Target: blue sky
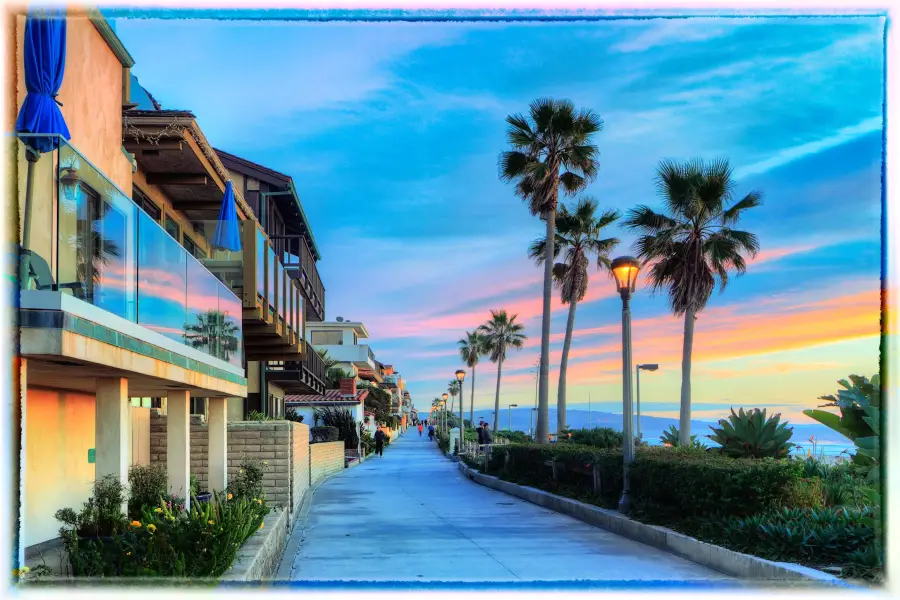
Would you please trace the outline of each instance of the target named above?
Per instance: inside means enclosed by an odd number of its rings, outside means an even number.
[[[793,418],[852,371],[870,375],[878,368],[878,337],[884,18],[854,18],[657,19],[574,23],[329,23],[116,19],[116,30],[136,62],[133,72],[165,108],[190,109],[213,145],[293,176],[323,256],[320,269],[327,291],[327,318],[341,316],[366,322],[377,357],[400,368],[419,407],[441,393],[456,367],[455,342],[499,307],[518,312],[531,339],[504,367],[502,402],[533,402],[535,380],[529,372],[539,353],[540,271],[526,260],[526,247],[543,229],[497,175],[497,156],[505,147],[505,118],[541,96],[567,98],[600,114],[606,125],[595,141],[601,152],[599,175],[586,191],[606,207],[660,206],[653,179],[659,159],[730,158],[741,195],[760,188],[766,202],[741,224],[759,235],[763,251],[748,273],[713,298],[698,322],[694,392],[696,418],[715,417],[727,405],[774,405]],[[621,395],[618,337],[619,304],[605,275],[593,275],[587,299],[578,309],[569,380],[570,401],[615,402]],[[636,361],[661,363],[661,370],[642,380],[642,399],[660,416],[674,415],[680,382],[680,321],[668,316],[664,299],[639,291],[633,303]],[[496,370],[488,362],[477,368],[476,406],[492,405]],[[556,399],[556,373],[566,314],[559,306],[553,314],[551,403]],[[610,232],[623,240],[616,254],[629,254],[633,236],[615,227]]]

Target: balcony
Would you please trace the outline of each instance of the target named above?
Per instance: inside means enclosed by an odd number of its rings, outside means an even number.
[[[316,262],[309,250],[305,237],[298,235],[281,235],[271,237],[278,255],[282,258],[285,268],[292,278],[298,281],[308,301],[306,315],[307,321],[324,321],[325,291],[317,270]]]
[[[324,345],[316,345],[317,349],[323,350],[327,351],[329,357],[338,362],[345,363],[351,363],[359,369],[369,371],[376,370],[375,356],[368,345],[338,345],[326,344]]]
[[[304,303],[300,289],[277,256],[271,242],[256,221],[241,221],[241,250],[236,252],[218,249],[213,250],[208,258],[201,259],[204,265],[241,298],[246,360],[299,362],[303,360],[303,349]],[[212,237],[216,221],[200,222],[207,238]]]
[[[71,323],[78,333],[90,332],[92,339],[171,363],[173,353],[243,376],[244,335],[240,299],[182,247],[99,170],[62,138],[55,138],[58,149],[40,154],[34,165],[29,224],[24,234],[20,275],[22,327],[44,330],[48,323]],[[19,149],[26,153],[35,136],[19,135]],[[120,364],[120,371],[138,367]]]
[[[310,345],[304,344],[305,353],[302,361],[280,361],[267,363],[266,380],[274,383],[290,394],[323,394],[325,390],[325,367],[321,357]]]

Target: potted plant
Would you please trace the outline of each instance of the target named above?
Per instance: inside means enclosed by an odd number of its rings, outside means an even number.
[[[198,480],[196,478],[192,473],[190,476],[190,492],[193,499],[200,503],[209,503],[213,495],[209,492],[200,492]]]

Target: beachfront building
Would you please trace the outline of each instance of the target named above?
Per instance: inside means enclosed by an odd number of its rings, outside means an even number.
[[[189,489],[189,443],[191,398],[202,400],[209,414],[208,479],[210,491],[223,490],[227,483],[225,399],[247,397],[244,358],[254,356],[258,329],[248,328],[247,301],[217,278],[202,262],[213,252],[209,241],[225,197],[228,177],[190,113],[168,112],[146,116],[131,99],[132,58],[99,12],[72,7],[66,9],[65,59],[57,97],[65,123],[59,136],[18,134],[7,144],[7,214],[20,216],[18,231],[10,232],[18,248],[17,368],[23,466],[19,473],[20,513],[19,564],[56,543],[59,524],[53,517],[57,508],[78,507],[89,497],[94,479],[111,475],[126,483],[129,464],[149,464],[149,410],[154,403],[168,414],[167,468],[169,491],[184,497]],[[16,131],[16,111],[26,103],[26,75],[31,89],[35,72],[25,73],[36,44],[25,44],[25,12],[11,12],[7,24],[9,78],[6,98],[13,99],[5,130]],[[247,218],[241,197],[237,199],[239,218]]]
[[[369,338],[369,333],[364,324],[360,322],[346,321],[339,317],[337,321],[321,322],[307,325],[307,339],[316,350],[327,352],[327,356],[338,362],[334,367],[342,370],[356,380],[357,384],[367,382],[378,387],[384,380],[384,366],[376,358],[370,345],[359,342]]]
[[[310,225],[291,177],[217,148],[216,153],[259,224],[252,241],[260,249],[264,247],[268,260],[264,260],[262,250],[257,252],[255,258],[245,255],[245,261],[256,265],[255,277],[261,283],[267,269],[282,277],[287,276],[299,290],[299,352],[292,356],[267,360],[247,360],[248,392],[246,402],[235,399],[230,404],[229,419],[241,420],[252,410],[275,417],[284,415],[286,395],[318,395],[325,391],[325,371],[322,359],[306,340],[303,332],[306,327],[323,321],[325,313],[325,291],[316,264],[321,257]]]

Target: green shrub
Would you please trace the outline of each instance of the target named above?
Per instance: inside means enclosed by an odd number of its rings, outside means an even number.
[[[361,437],[361,446],[365,456],[369,456],[375,449],[375,443],[374,439],[372,435],[368,430],[363,430]]]
[[[764,511],[772,505],[780,505],[791,493],[790,484],[801,477],[803,467],[800,461],[764,459],[733,459],[726,456],[688,448],[658,448],[638,451],[631,469],[631,491],[636,504],[640,503],[643,513],[665,518],[684,516],[708,517],[716,515],[745,516]]]
[[[513,430],[499,430],[496,437],[506,439],[513,443],[530,443],[531,439],[529,435],[521,431]],[[470,441],[477,441],[477,433],[473,430],[471,431],[472,435],[470,440],[469,431],[468,429],[466,432],[466,440]]]
[[[271,420],[267,414],[255,410],[249,412],[247,416],[247,421],[257,421],[259,422]]]
[[[60,509],[55,514],[55,518],[65,524],[60,530],[60,537],[64,537],[65,533],[70,530],[75,531],[81,536],[98,537],[110,536],[122,529],[127,521],[126,517],[122,512],[122,506],[126,499],[126,488],[115,475],[107,475],[94,481],[92,496],[84,503],[81,511],[77,513],[71,508]]]
[[[821,509],[797,508],[784,508],[773,510],[748,518],[733,518],[724,522],[720,534],[720,539],[736,550],[776,561],[791,561],[824,566],[846,562],[849,556],[858,551],[864,551],[874,544],[874,530],[863,522],[871,516],[871,508],[854,509],[828,507]]]
[[[130,491],[128,502],[128,515],[132,518],[139,518],[142,514],[142,507],[147,506],[155,507],[159,505],[160,501],[168,495],[168,483],[166,469],[159,465],[148,466],[144,465],[133,465],[129,468],[128,477]]]
[[[570,430],[567,433],[571,434],[570,440],[572,443],[597,447],[598,448],[621,448],[623,443],[623,433],[610,428],[599,427],[591,429],[586,428]]]
[[[358,428],[355,420],[350,411],[346,409],[331,407],[327,407],[319,412],[323,425],[327,427],[335,427],[338,431],[338,440],[344,441],[345,445],[345,449],[356,450],[359,443],[359,437]]]
[[[311,441],[310,439],[310,444],[333,442],[339,440],[339,428],[332,426],[318,426],[310,428]]]
[[[767,418],[765,409],[751,409],[745,412],[742,407],[737,414],[732,408],[730,418],[718,420],[719,428],[710,425],[713,434],[706,437],[720,445],[724,453],[735,458],[766,458],[785,458],[793,444],[788,442],[792,435],[794,429],[787,427],[787,422],[781,423],[779,413]]]
[[[304,415],[300,414],[295,408],[288,408],[285,412],[285,419],[292,422],[301,423],[304,421]]]
[[[257,459],[249,459],[245,457],[239,466],[238,473],[232,478],[227,490],[235,499],[252,499],[265,498],[265,494],[262,483],[264,475],[267,470],[267,461],[261,461]]]

